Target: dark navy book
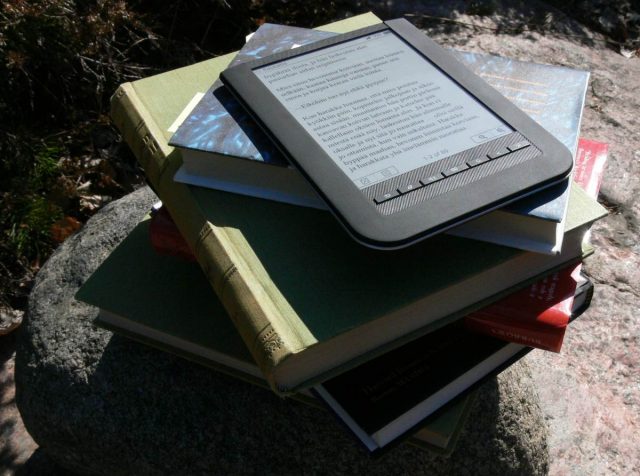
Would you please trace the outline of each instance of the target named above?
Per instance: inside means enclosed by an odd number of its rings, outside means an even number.
[[[181,182],[319,208],[326,208],[299,173],[295,171],[222,84],[217,79],[172,136],[170,144],[181,149],[184,164],[174,179]],[[581,119],[589,76],[588,72],[564,67],[538,64],[491,55],[454,51],[458,59],[529,115],[558,139],[575,155]],[[515,202],[504,209],[495,211],[452,230],[452,234],[544,253],[559,253],[561,246],[570,187],[567,181]],[[255,32],[229,66],[262,57],[331,36],[336,33],[270,24],[264,24]]]

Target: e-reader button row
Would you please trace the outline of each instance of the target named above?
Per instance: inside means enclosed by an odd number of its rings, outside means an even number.
[[[403,185],[394,190],[386,191],[373,199],[376,204],[380,204],[392,199],[396,198],[441,180],[469,169],[498,158],[503,157],[519,150],[529,147],[530,143],[525,139],[514,144],[494,150],[484,156],[476,157],[460,164],[451,167],[436,174],[423,178],[418,181]]]
[[[411,192],[418,189],[423,187],[424,185],[421,181],[417,181],[412,183],[406,184],[399,187],[395,190],[391,190],[384,192],[378,196],[373,198],[376,204],[380,204],[392,199]],[[442,178],[442,176],[439,177]]]
[[[521,150],[530,146],[529,142],[525,140],[522,140],[514,144],[503,147],[490,152],[486,155],[488,159],[493,160],[510,154],[517,151]]]
[[[467,161],[466,164],[470,167],[475,167],[482,164],[508,155],[514,152],[521,150],[530,146],[531,145],[527,140],[523,140],[514,144],[494,150],[490,152],[483,156],[475,157]]]
[[[411,183],[406,184],[399,187],[395,190],[386,191],[373,199],[376,204],[380,204],[392,199],[419,189],[441,180],[445,177],[444,172],[438,173]]]
[[[459,164],[443,171],[421,179],[418,181],[403,185],[394,190],[387,191],[374,198],[375,204],[380,204],[390,200],[427,186],[463,171],[468,168],[466,164]]]

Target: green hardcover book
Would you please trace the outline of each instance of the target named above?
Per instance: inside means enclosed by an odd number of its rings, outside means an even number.
[[[95,324],[146,344],[170,352],[260,386],[267,390],[268,386],[257,366],[197,264],[173,257],[156,254],[149,243],[149,219],[144,219],[110,255],[78,291],[76,298],[100,308]],[[472,401],[472,396],[465,396],[449,403],[436,415],[428,419],[409,442],[440,452],[450,453]],[[295,397],[306,403],[323,406],[307,392]],[[153,281],[147,278],[154,275]]]
[[[112,116],[178,226],[268,382],[277,393],[290,393],[311,385],[431,331],[551,271],[583,258],[582,239],[590,224],[605,214],[604,209],[577,187],[572,187],[563,249],[559,255],[545,255],[443,235],[399,251],[377,251],[361,247],[348,236],[329,213],[176,183],[172,178],[181,165],[180,153],[166,143],[172,134],[168,129],[197,91],[205,90],[234,56],[228,55],[120,86],[112,100]],[[369,13],[331,25],[332,31],[347,31],[380,21]]]

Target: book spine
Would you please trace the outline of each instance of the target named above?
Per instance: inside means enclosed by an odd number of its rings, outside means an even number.
[[[465,316],[464,325],[468,330],[488,335],[512,342],[559,353],[570,316],[577,283],[573,277],[575,270],[581,268],[579,265],[561,270],[533,284],[525,289],[512,294],[493,304]]]
[[[208,224],[201,232],[195,250],[195,254],[206,275],[248,348],[270,384],[279,393],[286,393],[288,389],[278,387],[274,374],[275,370],[294,350],[289,342],[285,341],[285,334],[274,325],[274,316],[284,311],[278,310],[279,306],[271,299],[270,292],[253,270],[244,260],[242,254],[237,252],[230,239],[226,236],[226,231]]]
[[[608,144],[590,140],[580,139],[576,159],[574,171],[574,181],[583,188],[590,197],[596,199],[601,185],[604,173],[604,169],[608,155]]]
[[[179,153],[167,144],[161,129],[155,122],[137,93],[132,83],[125,83],[118,88],[111,101],[111,116],[164,203],[207,277],[272,388],[279,393],[285,393],[287,389],[277,387],[274,370],[292,353],[313,343],[313,337],[301,331],[294,331],[292,325],[286,325],[298,319],[295,312],[277,290],[269,283],[268,276],[257,258],[250,263],[246,261],[253,253],[241,234],[210,224],[186,185],[173,181],[173,177],[181,163]]]
[[[161,207],[160,210],[153,214],[150,221],[149,230],[149,236],[152,247],[157,254],[173,256],[186,261],[196,262],[196,259],[184,238],[183,238],[165,207]]]
[[[129,146],[140,164],[145,171],[147,177],[154,186],[158,181],[164,165],[164,158],[168,152],[167,146],[163,147],[164,137],[161,141],[157,140],[159,129],[136,94],[135,89],[132,83],[123,83],[116,91],[111,99],[111,117],[114,123],[121,133],[125,141]]]
[[[491,336],[506,341],[524,345],[558,353],[561,348],[566,328],[567,327],[538,329],[520,327],[508,322],[502,322],[489,318],[483,319],[476,316],[472,319],[465,319],[465,328],[470,331]]]

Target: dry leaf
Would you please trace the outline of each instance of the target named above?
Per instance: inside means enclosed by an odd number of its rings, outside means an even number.
[[[51,236],[54,241],[58,243],[61,243],[68,237],[76,231],[82,227],[82,223],[76,219],[70,216],[65,216],[65,217],[55,222],[51,227]]]

